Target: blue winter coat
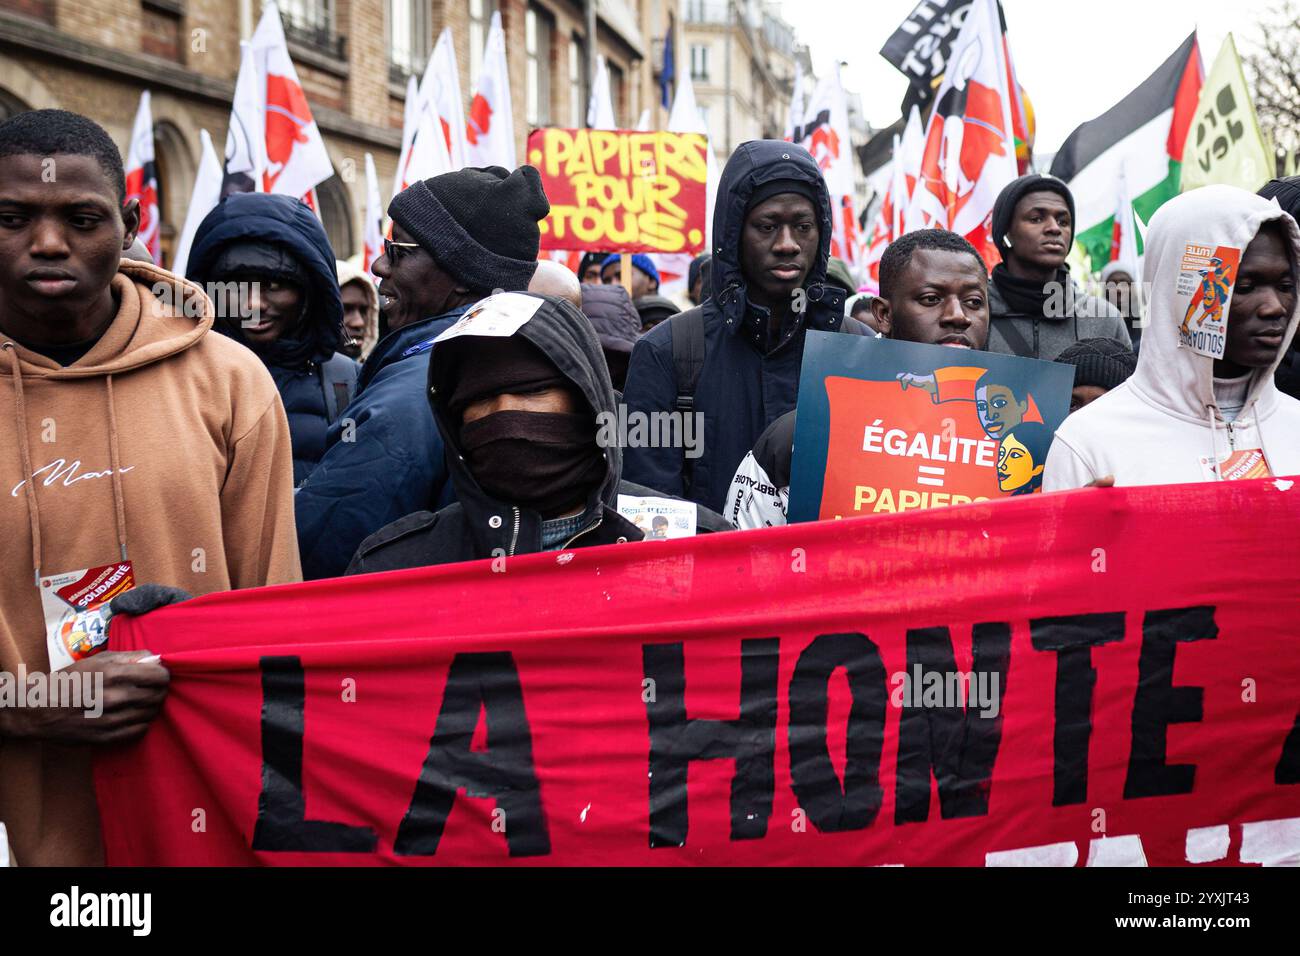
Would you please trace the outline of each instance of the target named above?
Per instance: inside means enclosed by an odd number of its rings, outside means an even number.
[[[197,228],[186,276],[204,286],[223,280],[212,271],[223,251],[242,242],[271,243],[291,254],[308,277],[303,322],[294,333],[266,348],[254,349],[270,370],[286,412],[291,435],[295,488],[302,484],[325,453],[328,426],[355,393],[359,364],[338,350],[343,340],[343,311],[333,251],[320,221],[303,203],[289,196],[237,192],[214,208]],[[237,316],[218,316],[216,330],[246,345]]]
[[[670,495],[688,498],[719,513],[737,467],[769,423],[795,407],[807,329],[865,333],[863,325],[843,316],[844,291],[825,282],[832,230],[832,206],[821,171],[806,150],[781,141],[763,140],[741,144],[728,162],[720,180],[714,215],[711,297],[694,311],[703,310],[706,355],[694,398],[694,411],[703,415],[703,454],[694,460],[690,488],[684,488],[682,449],[669,447],[630,447],[625,450],[624,478]],[[818,198],[821,246],[805,283],[807,306],[774,349],[764,352],[767,310],[749,303],[738,256],[748,199],[756,187],[775,179],[804,181],[812,186]],[[637,341],[632,353],[623,397],[629,411],[650,414],[675,410],[677,389],[672,350],[672,325],[691,313],[683,313],[657,325]]]
[[[444,447],[431,413],[426,394],[429,358],[433,340],[467,310],[465,306],[389,333],[376,346],[364,364],[355,398],[328,432],[326,453],[304,486],[295,494],[295,511],[304,578],[308,580],[342,575],[363,539],[399,518],[416,511],[434,511],[456,500],[445,462]]]

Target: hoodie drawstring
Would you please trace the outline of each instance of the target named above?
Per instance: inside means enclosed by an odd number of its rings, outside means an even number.
[[[0,347],[9,353],[11,370],[14,383],[15,409],[15,421],[24,479],[23,483],[32,540],[32,556],[35,586],[40,587],[43,553],[38,504],[28,438],[24,388],[19,357],[11,342],[5,342]],[[124,496],[121,485],[119,447],[112,378],[110,373],[105,379],[108,405],[111,482],[114,498],[114,519],[121,561],[127,560],[127,549]]]
[[[111,482],[114,497],[115,525],[119,547],[120,561],[127,561],[128,557],[125,528],[125,508],[120,476],[120,462],[118,436],[113,387],[113,377],[110,372],[105,378],[108,408]]]
[[[23,384],[19,357],[11,342],[4,342],[0,347],[9,353],[11,370],[14,382],[15,412],[15,421],[24,479],[24,486],[32,540],[32,558],[34,569],[34,583],[39,589],[41,573],[42,553],[38,505],[36,499],[27,430]]]

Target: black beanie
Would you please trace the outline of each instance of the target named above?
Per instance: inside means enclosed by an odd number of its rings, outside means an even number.
[[[1258,195],[1266,199],[1275,199],[1283,210],[1295,217],[1300,217],[1300,177],[1289,177],[1271,180],[1258,191]]]
[[[539,223],[551,210],[536,169],[525,164],[511,173],[498,166],[480,168],[468,167],[412,184],[392,199],[388,208],[389,216],[434,257],[443,270],[475,291],[525,291],[535,271],[540,241]]]
[[[795,179],[776,179],[755,186],[747,201],[745,209],[746,213],[756,205],[776,195],[791,193],[804,196],[812,203],[814,210],[819,210],[819,197],[812,183]]]
[[[1029,174],[1015,179],[1004,188],[996,199],[992,215],[991,228],[993,240],[1004,260],[1007,256],[1008,248],[1004,238],[1009,231],[1017,204],[1027,194],[1039,191],[1053,191],[1063,198],[1068,207],[1072,224],[1075,219],[1075,204],[1073,195],[1064,181],[1051,175]]]
[[[1113,389],[1130,377],[1136,369],[1137,357],[1133,350],[1111,338],[1091,338],[1077,341],[1059,354],[1055,361],[1076,367],[1074,385],[1099,387],[1108,390]]]

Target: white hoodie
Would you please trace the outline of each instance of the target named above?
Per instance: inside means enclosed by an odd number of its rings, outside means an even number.
[[[1177,291],[1187,244],[1245,250],[1265,221],[1282,220],[1290,236],[1293,263],[1300,263],[1300,227],[1277,204],[1234,187],[1214,185],[1182,194],[1160,207],[1149,225],[1144,274],[1149,287],[1148,326],[1143,334],[1137,370],[1129,380],[1068,417],[1059,428],[1046,461],[1043,491],[1082,487],[1097,478],[1112,474],[1117,485],[1177,484],[1232,478],[1229,454],[1261,448],[1272,475],[1300,475],[1300,402],[1278,391],[1274,384],[1274,371],[1288,349],[1300,319],[1300,300],[1289,321],[1283,342],[1272,365],[1253,373],[1243,408],[1230,424],[1220,411],[1213,389],[1213,358],[1179,345],[1179,330],[1193,295]]]

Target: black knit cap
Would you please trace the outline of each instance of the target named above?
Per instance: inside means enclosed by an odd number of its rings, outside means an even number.
[[[1109,390],[1118,386],[1132,375],[1137,365],[1137,357],[1132,349],[1113,339],[1107,338],[1091,338],[1077,341],[1061,352],[1055,361],[1076,366],[1074,386],[1094,386]]]
[[[525,291],[535,270],[540,241],[539,223],[551,210],[536,169],[526,164],[511,172],[497,166],[464,168],[412,184],[391,200],[388,215],[432,255],[442,269],[475,291]]]
[[[1041,191],[1051,191],[1061,196],[1067,204],[1072,224],[1075,219],[1075,204],[1073,195],[1064,181],[1051,175],[1029,174],[1015,179],[1002,190],[995,202],[991,222],[992,238],[1004,260],[1008,251],[1004,238],[1009,231],[1017,203],[1029,193]]]
[[[1295,217],[1300,217],[1300,176],[1274,179],[1267,183],[1258,191],[1258,195],[1266,199],[1275,199],[1283,210]]]
[[[813,204],[814,209],[818,208],[819,200],[816,190],[811,183],[794,179],[776,179],[755,186],[746,202],[746,213],[760,203],[776,195],[791,193],[803,196]]]

